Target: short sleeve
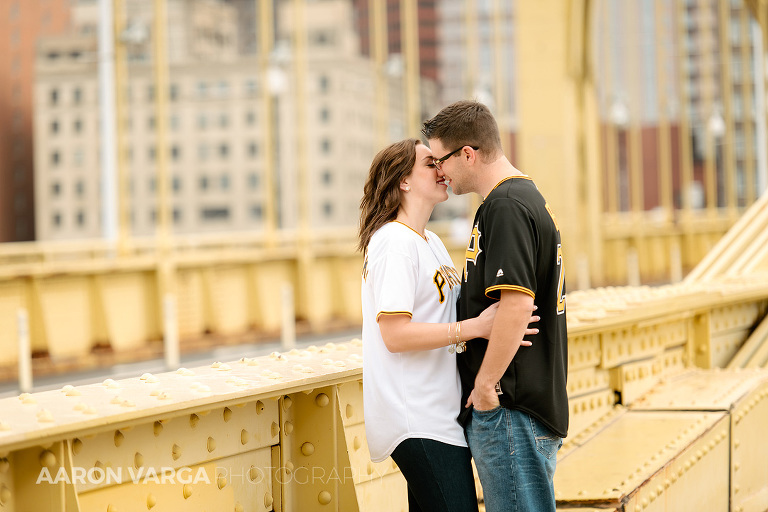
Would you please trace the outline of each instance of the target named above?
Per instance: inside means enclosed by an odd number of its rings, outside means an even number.
[[[372,281],[373,295],[377,322],[381,315],[394,314],[406,314],[412,318],[417,280],[417,268],[409,256],[398,252],[386,250],[369,263],[369,277]]]
[[[537,239],[535,223],[528,210],[514,199],[498,198],[488,204],[484,213],[485,237],[485,295],[498,300],[502,289],[521,291],[535,298],[536,288],[536,253]]]

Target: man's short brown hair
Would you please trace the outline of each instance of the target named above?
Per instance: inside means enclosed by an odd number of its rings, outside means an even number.
[[[427,139],[436,139],[447,148],[458,148],[466,145],[479,147],[481,152],[486,158],[491,159],[496,157],[503,152],[497,122],[487,106],[476,101],[463,100],[454,103],[442,109],[437,115],[423,123],[422,132]]]

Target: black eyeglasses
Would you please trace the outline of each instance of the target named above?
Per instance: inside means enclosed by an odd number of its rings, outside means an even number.
[[[432,160],[434,164],[440,171],[442,163],[465,147],[466,146],[462,146],[440,158]],[[473,150],[478,151],[479,147],[474,146],[470,146]]]

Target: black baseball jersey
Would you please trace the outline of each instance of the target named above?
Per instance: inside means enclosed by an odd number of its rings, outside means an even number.
[[[474,318],[500,298],[500,289],[515,290],[532,295],[541,320],[537,326],[541,331],[531,338],[532,347],[521,347],[500,381],[500,403],[505,407],[524,411],[539,419],[561,438],[567,435],[569,410],[566,388],[567,370],[567,343],[564,271],[560,233],[553,213],[532,180],[526,176],[515,176],[503,180],[490,192],[476,212],[472,232],[466,252],[460,298],[458,303],[459,319]],[[467,350],[457,358],[463,391],[462,408],[458,419],[465,425],[471,411],[463,407],[472,389],[487,348],[487,339],[476,339],[467,342]]]

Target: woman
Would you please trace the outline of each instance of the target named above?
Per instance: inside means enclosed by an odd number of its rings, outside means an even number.
[[[365,426],[371,458],[376,463],[391,455],[408,482],[409,507],[411,511],[474,511],[478,510],[469,452],[462,428],[456,420],[460,406],[461,392],[454,352],[464,350],[463,340],[489,336],[497,306],[490,306],[477,318],[456,322],[456,301],[460,288],[460,278],[445,247],[437,236],[425,228],[435,205],[448,199],[447,182],[438,176],[430,149],[416,139],[406,139],[381,150],[372,162],[361,203],[359,248],[365,255],[362,282]],[[525,334],[535,334],[537,329],[529,329]]]

